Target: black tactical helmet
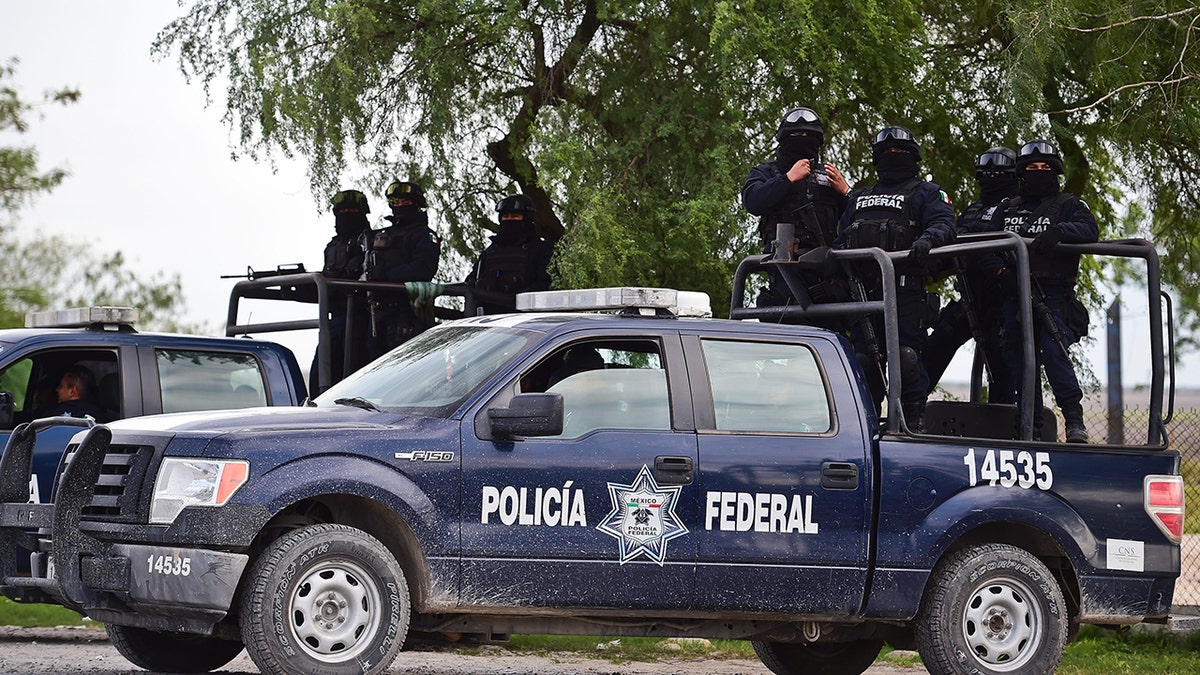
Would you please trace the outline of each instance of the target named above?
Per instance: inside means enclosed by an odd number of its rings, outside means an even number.
[[[1016,153],[1011,149],[1004,147],[994,147],[988,149],[978,157],[975,167],[977,171],[977,176],[986,172],[997,173],[1015,173]]]
[[[823,139],[824,135],[823,125],[818,115],[808,107],[797,107],[788,111],[781,120],[775,139],[779,141],[791,134],[802,131],[813,133]]]
[[[535,207],[531,199],[525,195],[521,194],[516,194],[504,198],[497,204],[496,211],[500,213],[510,212],[523,214],[527,219],[531,219],[536,211]]]
[[[921,161],[921,154],[914,135],[910,130],[902,126],[887,126],[880,130],[873,139],[872,144],[873,155],[876,161],[884,149],[891,148],[899,148],[914,155],[917,160]]]
[[[1047,162],[1057,174],[1064,174],[1064,165],[1058,149],[1051,143],[1043,139],[1034,139],[1023,144],[1017,153],[1016,164],[1017,171],[1022,171],[1030,164],[1036,162]]]
[[[406,182],[395,180],[387,187],[385,194],[390,207],[393,201],[402,198],[412,199],[414,206],[425,208],[427,205],[423,190],[420,185],[414,182]]]
[[[356,190],[344,190],[335,194],[331,200],[333,214],[340,214],[347,213],[354,214],[369,214],[370,210],[368,202],[364,193]]]

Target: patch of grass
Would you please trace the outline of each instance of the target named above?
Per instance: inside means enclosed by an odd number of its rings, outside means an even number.
[[[27,604],[14,602],[6,598],[0,597],[0,625],[30,627],[48,627],[68,625],[81,625],[87,623],[93,623],[82,618],[78,613],[57,605],[45,604]]]
[[[1157,675],[1193,675],[1200,671],[1200,633],[1183,634],[1171,633],[1150,626],[1138,627],[1124,634],[1085,625],[1076,640],[1069,645],[1057,673],[1064,675],[1140,675],[1148,672]]]

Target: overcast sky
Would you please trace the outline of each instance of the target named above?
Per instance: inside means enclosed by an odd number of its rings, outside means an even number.
[[[234,282],[217,276],[301,261],[311,270],[320,270],[323,248],[333,231],[326,204],[316,204],[312,196],[303,163],[283,161],[276,168],[231,158],[233,137],[221,121],[225,99],[218,98],[207,106],[201,86],[186,83],[174,60],[153,61],[149,46],[159,30],[183,11],[166,0],[0,0],[0,59],[20,58],[15,83],[26,100],[38,98],[42,92],[68,86],[80,89],[83,98],[75,105],[45,107],[43,118],[32,120],[32,131],[15,141],[7,134],[0,141],[36,146],[43,170],[61,166],[72,174],[60,187],[19,214],[20,230],[66,235],[90,241],[103,251],[124,251],[132,269],[146,276],[159,270],[180,275],[186,302],[185,320],[204,323],[212,334],[223,334],[229,294]],[[1132,365],[1145,363],[1145,334],[1125,336],[1126,385],[1148,380],[1148,369]],[[276,334],[268,337],[292,346],[305,369],[312,354],[313,338]],[[969,379],[968,360],[961,354],[946,379]],[[1178,377],[1182,384],[1200,379],[1200,365],[1194,357]],[[1094,316],[1091,331],[1100,339],[1091,353],[1103,354],[1104,321]],[[1127,321],[1145,321],[1144,302],[1127,309]],[[377,220],[385,209],[382,197],[370,195]],[[1104,367],[1096,369],[1103,381]]]

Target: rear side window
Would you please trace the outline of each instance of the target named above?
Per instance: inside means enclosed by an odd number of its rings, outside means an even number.
[[[156,349],[156,358],[160,381],[163,413],[250,407],[268,405],[263,367],[255,357],[244,354],[182,350]]]
[[[717,430],[743,432],[826,433],[832,430],[832,417],[827,389],[815,356],[808,346],[793,344],[703,340],[702,345],[710,382]]]

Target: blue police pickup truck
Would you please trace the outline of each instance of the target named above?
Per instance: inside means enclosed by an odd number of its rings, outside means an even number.
[[[58,405],[57,390],[63,373],[69,369],[85,374],[89,384],[81,393],[83,402],[75,413],[89,412],[99,423],[157,413],[271,405],[296,405],[306,397],[304,381],[292,351],[273,342],[136,331],[137,309],[122,307],[87,307],[27,314],[25,328],[0,330],[0,444],[6,443],[17,424],[53,414]],[[64,449],[85,420],[60,420],[40,425],[34,452],[30,496],[35,502],[49,496],[54,476]]]
[[[909,433],[894,419],[878,419],[859,363],[843,336],[814,327],[704,318],[707,298],[657,289],[618,288],[527,294],[519,303],[550,311],[462,319],[433,328],[329,389],[306,406],[155,416],[97,426],[77,435],[57,478],[55,504],[25,504],[27,459],[13,442],[5,449],[0,488],[0,577],[5,595],[23,601],[57,602],[105,623],[112,642],[131,662],[151,670],[196,672],[219,668],[245,649],[264,673],[378,673],[388,669],[410,634],[474,635],[497,640],[516,632],[749,639],[773,673],[861,673],[884,645],[915,645],[932,673],[1036,673],[1053,671],[1078,624],[1120,625],[1167,619],[1180,562],[1183,493],[1179,453],[1162,445],[1116,446]],[[15,576],[13,553],[21,543],[33,547],[33,576]]]

